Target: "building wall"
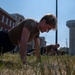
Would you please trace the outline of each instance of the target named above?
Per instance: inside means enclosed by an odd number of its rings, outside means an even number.
[[[17,19],[16,25],[20,22],[26,18],[22,15],[17,13],[12,13],[14,14],[10,14],[16,21]]]
[[[8,13],[4,10],[1,8],[0,9],[0,29],[3,30],[1,29],[6,30],[8,30],[15,26],[16,20],[9,15],[9,13]]]

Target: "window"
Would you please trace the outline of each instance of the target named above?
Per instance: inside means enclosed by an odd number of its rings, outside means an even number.
[[[11,27],[12,22],[10,19],[9,27],[10,25]]]
[[[8,26],[8,18],[6,18],[6,23]]]
[[[15,24],[13,21],[13,26],[12,26],[14,29]]]
[[[17,19],[17,16],[15,16],[15,19]]]
[[[4,14],[2,17],[2,22],[4,22]]]
[[[18,21],[19,19],[18,15],[17,17],[16,15],[17,19]]]

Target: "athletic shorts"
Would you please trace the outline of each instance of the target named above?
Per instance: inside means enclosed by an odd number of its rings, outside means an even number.
[[[7,31],[0,31],[0,52],[4,53],[7,52],[12,51],[15,47],[11,42],[8,35]]]

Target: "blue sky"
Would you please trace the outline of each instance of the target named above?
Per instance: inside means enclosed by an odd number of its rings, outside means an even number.
[[[56,0],[0,0],[0,7],[2,8],[10,14],[14,13],[18,13],[22,15],[26,18],[32,18],[38,21],[40,20],[42,16],[48,13],[52,13],[52,14],[56,15]],[[58,0],[58,43],[59,43],[61,47],[66,47],[66,40],[69,48],[69,29],[66,25],[66,21],[71,20],[75,20],[75,0]],[[40,36],[44,36],[47,42],[47,45],[51,44],[55,44],[55,31],[51,30],[51,31],[48,32],[50,33],[40,33]]]

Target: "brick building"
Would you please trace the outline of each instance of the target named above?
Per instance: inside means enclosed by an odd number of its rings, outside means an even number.
[[[8,30],[14,27],[16,23],[16,21],[11,15],[1,8],[0,9],[0,30]]]

